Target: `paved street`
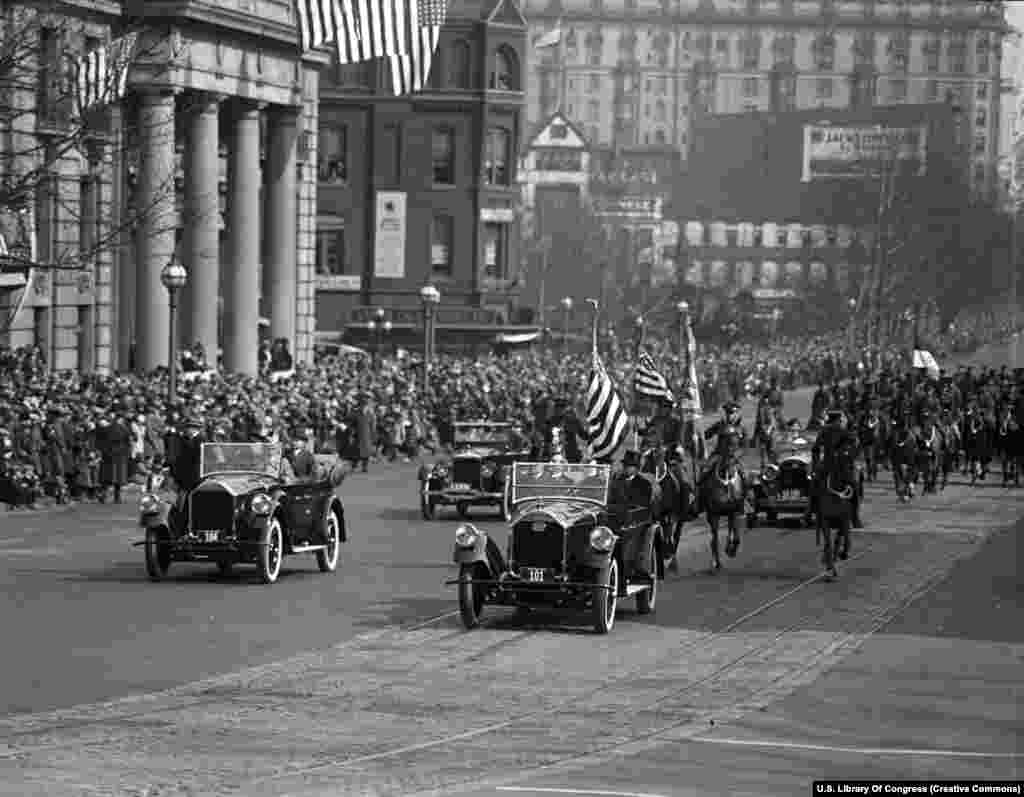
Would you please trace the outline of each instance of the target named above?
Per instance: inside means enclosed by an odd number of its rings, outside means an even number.
[[[804,794],[815,777],[1022,777],[1024,735],[1019,721],[1024,624],[1019,598],[1018,518],[1023,514],[1024,492],[960,485],[902,507],[887,488],[871,487],[863,530],[837,584],[821,583],[813,531],[795,527],[755,529],[721,575],[708,575],[705,538],[695,538],[662,590],[656,614],[642,618],[626,605],[611,636],[597,637],[567,616],[520,619],[493,609],[484,628],[466,634],[457,623],[454,591],[446,587],[454,516],[428,524],[417,517],[414,464],[401,464],[351,476],[343,488],[351,534],[337,575],[319,575],[311,557],[291,559],[279,584],[266,588],[244,569],[224,580],[211,567],[175,565],[169,583],[146,582],[130,505],[0,518],[0,578],[10,598],[0,612],[15,644],[5,645],[0,732],[0,795],[202,794],[293,795],[460,793],[475,795],[616,794]],[[788,404],[786,414],[807,417],[805,392]],[[482,524],[505,545],[501,523],[486,520]]]

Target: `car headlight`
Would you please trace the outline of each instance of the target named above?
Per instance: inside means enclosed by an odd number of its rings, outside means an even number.
[[[140,500],[140,512],[144,515],[149,515],[157,513],[160,508],[160,499],[155,495],[151,493],[144,493]]]
[[[257,515],[269,515],[273,507],[273,502],[267,494],[259,493],[252,497],[250,505],[251,511]]]
[[[494,475],[495,470],[495,466],[491,463],[484,463],[481,468],[481,474],[484,479],[489,478]]]
[[[438,478],[444,478],[447,476],[448,470],[445,465],[437,464],[433,469],[432,473],[433,477]]]
[[[762,478],[767,481],[771,481],[778,477],[779,469],[775,464],[768,464],[762,472]]]
[[[590,545],[596,550],[602,552],[610,552],[615,545],[616,537],[608,527],[602,526],[596,526],[590,534]]]
[[[456,531],[455,538],[456,546],[462,548],[470,548],[474,547],[479,539],[480,535],[479,531],[472,524],[465,524],[459,526]]]

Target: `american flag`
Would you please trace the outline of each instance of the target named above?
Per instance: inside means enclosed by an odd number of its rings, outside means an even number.
[[[425,24],[420,19],[436,20],[438,4],[443,20],[444,8],[443,0],[297,0],[300,39],[304,51],[334,42],[340,64],[348,64],[413,52],[413,33]]]
[[[652,358],[647,352],[641,352],[634,376],[634,391],[637,395],[657,399],[663,399],[671,402],[674,401],[674,396],[668,385],[666,378],[658,371]]]
[[[296,0],[296,4],[301,47],[303,51],[308,51],[335,40],[337,29],[337,20],[340,16],[340,9],[339,0]]]
[[[592,356],[592,367],[587,390],[587,426],[592,455],[596,460],[611,456],[621,444],[627,431],[627,414],[611,380],[604,367],[596,350]]]
[[[138,34],[131,33],[114,40],[107,44],[89,52],[75,61],[74,70],[76,97],[79,114],[83,114],[92,109],[120,100],[125,95],[129,67],[134,54]]]
[[[433,55],[436,50],[440,35],[446,16],[446,0],[413,0],[413,15],[410,19],[408,31],[409,46],[407,52],[389,56],[391,71],[393,93],[397,96],[421,91],[427,83],[430,73]]]

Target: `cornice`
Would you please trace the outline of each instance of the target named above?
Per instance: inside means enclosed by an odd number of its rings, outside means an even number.
[[[178,25],[198,23],[226,29],[245,35],[289,45],[298,48],[298,33],[296,25],[270,20],[235,9],[193,0],[129,0],[126,10],[142,20],[157,20]],[[318,61],[317,55],[311,55],[311,60]]]

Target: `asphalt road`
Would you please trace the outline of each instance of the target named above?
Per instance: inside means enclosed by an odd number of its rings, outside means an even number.
[[[336,575],[320,575],[311,556],[289,559],[279,584],[264,587],[245,569],[225,579],[204,565],[174,565],[168,583],[146,582],[130,505],[0,518],[0,581],[9,597],[0,610],[7,636],[0,682],[0,795],[239,794],[243,795],[582,794],[806,794],[815,777],[1022,777],[1024,731],[1020,718],[1024,653],[1018,530],[992,535],[993,529],[1013,527],[1024,504],[1024,491],[959,485],[904,507],[882,486],[870,488],[865,529],[836,584],[822,584],[812,530],[760,528],[745,536],[739,555],[717,576],[708,575],[705,539],[695,537],[662,590],[656,614],[642,618],[626,606],[612,635],[597,638],[567,615],[519,618],[495,609],[482,629],[467,634],[456,624],[454,592],[441,584],[448,575],[454,514],[428,524],[418,517],[413,463],[352,475],[342,488],[352,535]],[[805,392],[788,400],[786,415],[807,416]],[[504,545],[503,527],[496,520],[479,522]]]

